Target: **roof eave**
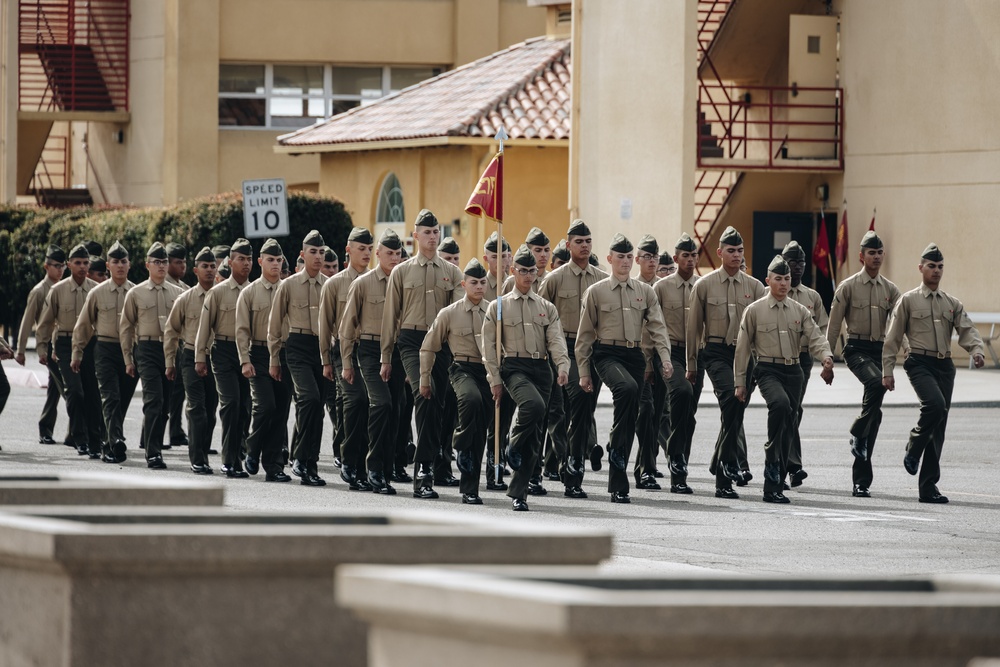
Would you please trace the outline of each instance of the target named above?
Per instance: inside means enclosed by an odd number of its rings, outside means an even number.
[[[290,155],[333,153],[362,152],[448,146],[462,146],[493,145],[497,143],[493,138],[483,137],[468,137],[440,136],[410,139],[301,145],[277,145],[273,147],[275,153]],[[568,147],[569,143],[568,139],[512,139],[505,142],[509,147]]]

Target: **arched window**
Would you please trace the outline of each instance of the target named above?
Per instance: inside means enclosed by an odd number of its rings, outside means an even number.
[[[405,216],[403,195],[399,181],[395,174],[391,172],[385,178],[380,188],[376,216],[376,223],[405,223]]]

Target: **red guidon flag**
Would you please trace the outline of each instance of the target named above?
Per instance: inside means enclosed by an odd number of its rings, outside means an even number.
[[[812,258],[815,266],[825,277],[830,277],[830,254],[829,239],[825,220],[825,216],[821,216],[818,237],[816,244],[814,248]]]
[[[837,230],[836,249],[835,248],[837,263],[838,267],[842,267],[847,260],[848,254],[848,229],[847,222],[848,218],[847,213],[847,206],[845,202],[841,220]]]
[[[486,168],[469,200],[465,210],[467,214],[488,218],[494,221],[502,222],[503,218],[503,153],[497,153]]]

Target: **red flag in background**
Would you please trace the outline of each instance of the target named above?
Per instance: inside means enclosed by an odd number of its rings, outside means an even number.
[[[845,200],[844,208],[841,220],[837,230],[836,246],[835,250],[838,268],[843,266],[847,260],[848,252],[848,225],[847,206]]]
[[[829,239],[825,220],[825,216],[821,216],[818,238],[814,248],[812,257],[815,267],[826,277],[830,278],[830,252]]]
[[[876,209],[873,208],[873,216],[871,222],[870,221],[869,231],[874,231],[875,229],[875,223]]]
[[[503,169],[503,152],[496,154],[487,167],[477,185],[469,200],[465,210],[470,215],[486,217],[492,220],[502,222],[503,218],[503,197],[502,193]]]

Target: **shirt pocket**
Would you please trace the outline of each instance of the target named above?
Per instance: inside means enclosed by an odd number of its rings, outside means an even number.
[[[559,290],[557,293],[557,300],[562,304],[576,304],[579,299],[579,292],[575,289],[570,290]]]
[[[728,302],[726,297],[707,297],[706,302],[706,308],[709,319],[715,321],[724,321],[728,319]]]
[[[197,323],[203,310],[203,303],[195,299],[190,299],[185,310],[185,318],[188,323]]]
[[[923,333],[933,333],[933,323],[930,310],[917,310],[910,313],[910,328],[911,332],[916,334]]]
[[[375,305],[384,303],[387,298],[383,295],[368,295],[365,299],[366,303]]]
[[[109,313],[116,310],[118,304],[114,302],[108,302],[102,303],[99,301],[97,305],[97,309],[101,316],[107,315]]]
[[[308,299],[300,298],[302,299],[290,299],[289,304],[289,310],[308,310],[309,306]]]

